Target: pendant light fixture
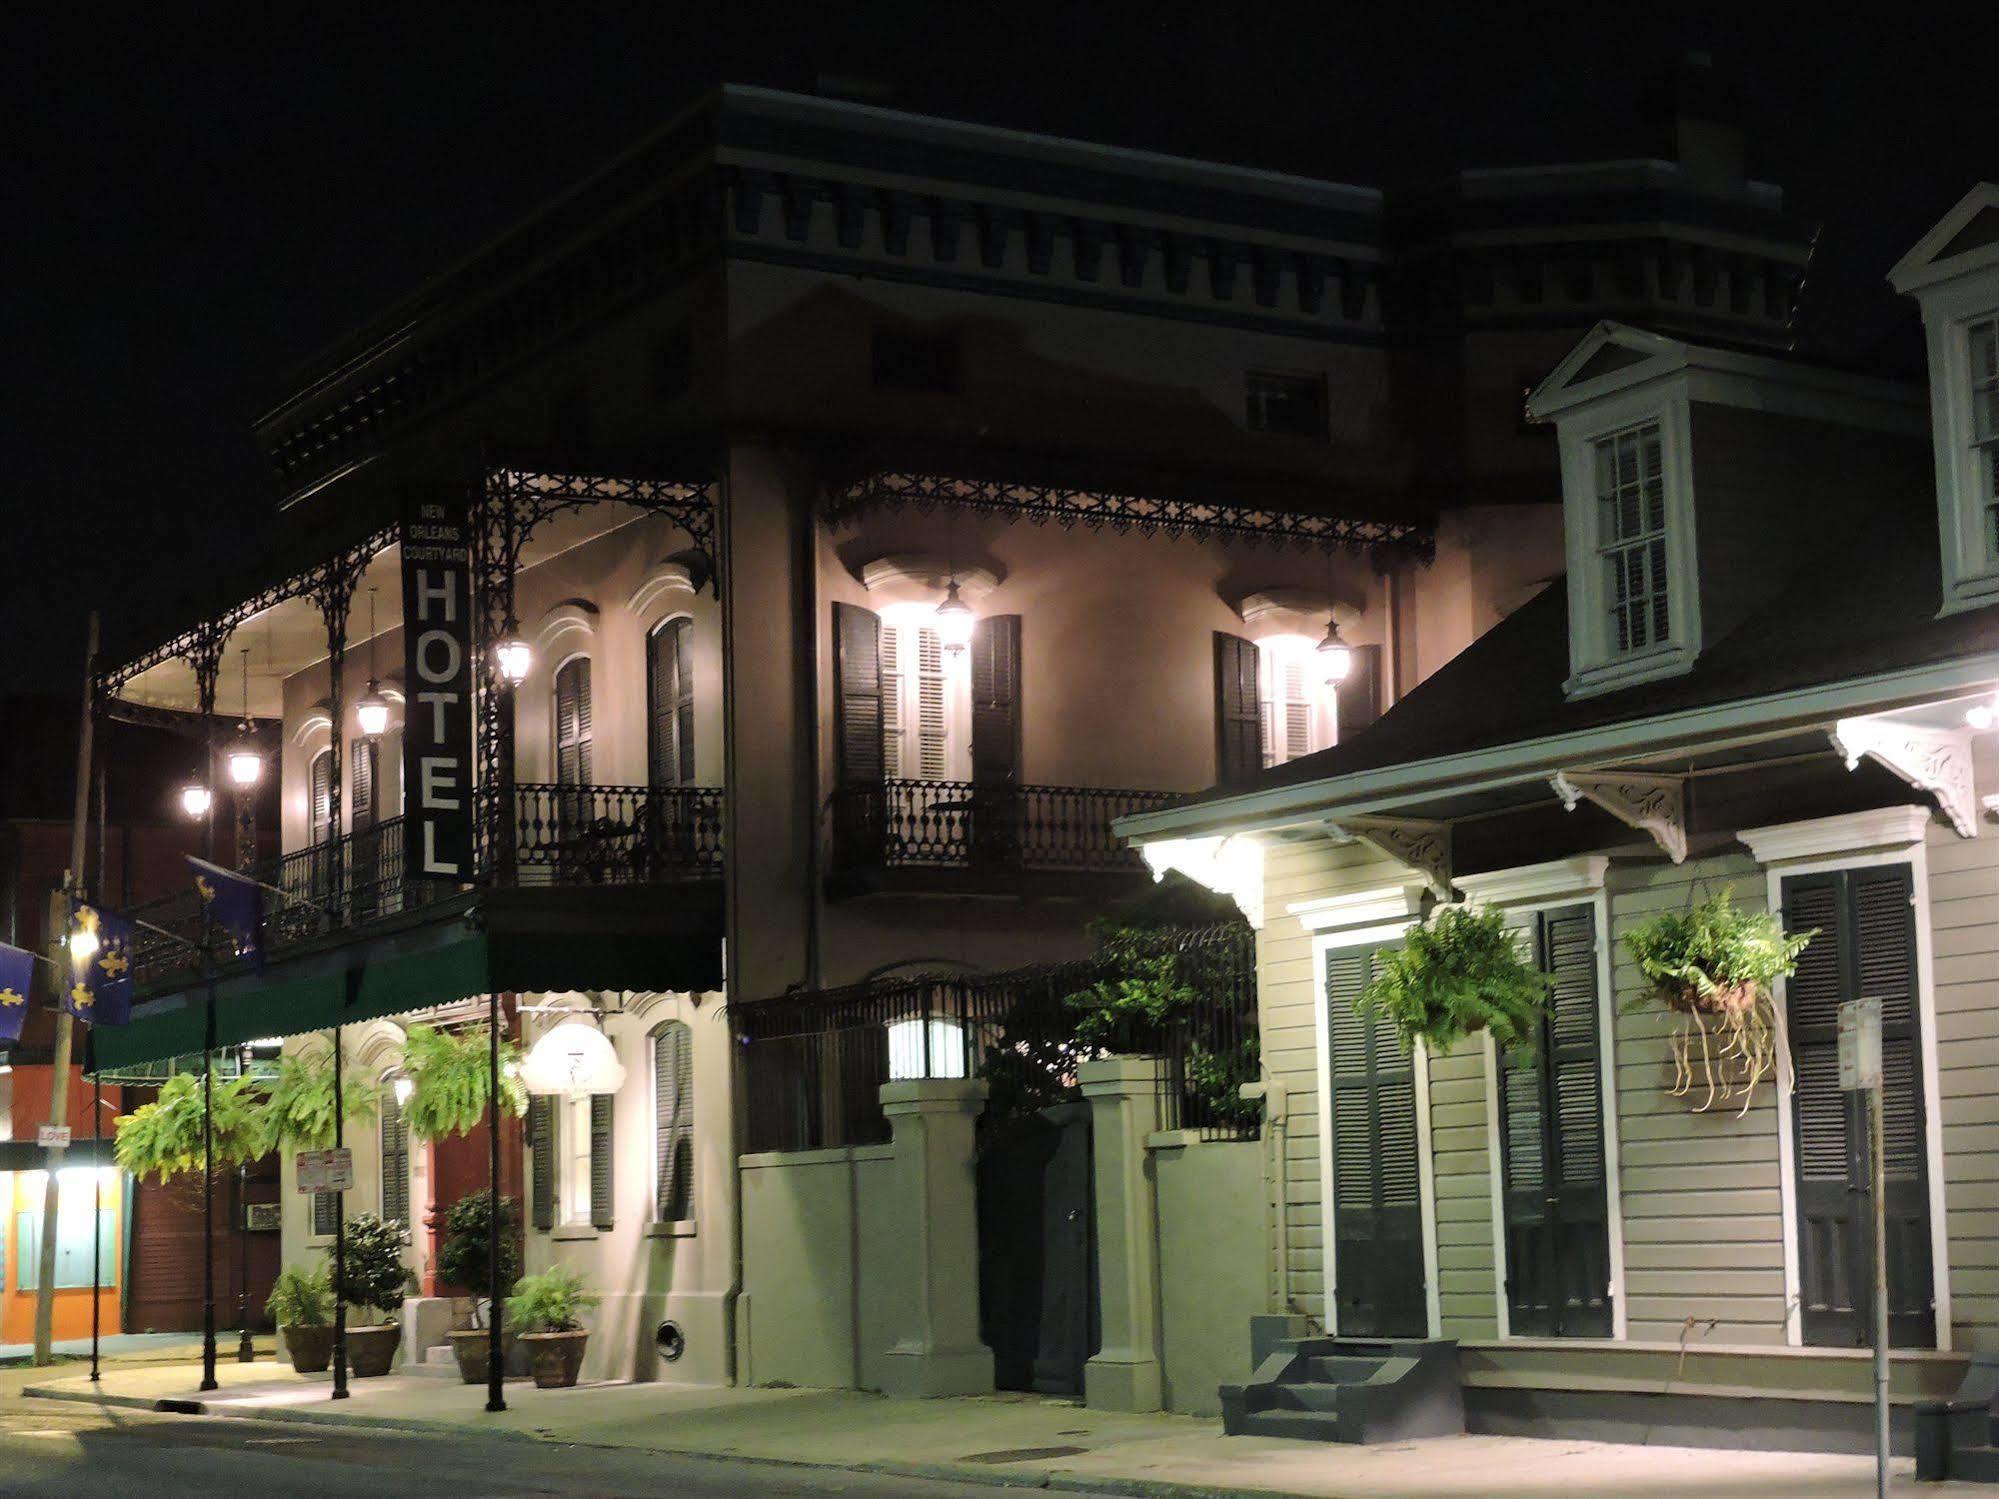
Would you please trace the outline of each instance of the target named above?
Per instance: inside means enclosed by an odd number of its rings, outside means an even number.
[[[1325,683],[1335,688],[1346,679],[1352,667],[1352,651],[1339,635],[1336,615],[1333,559],[1329,553],[1327,559],[1329,616],[1326,634],[1317,645],[1316,652]]]
[[[501,678],[511,687],[519,687],[526,679],[532,669],[533,653],[529,644],[522,638],[517,620],[510,613],[503,628],[500,641],[494,646],[495,664]]]
[[[945,595],[934,611],[933,622],[943,649],[954,655],[968,648],[974,630],[975,616],[971,608],[961,597],[955,573],[955,519],[947,513],[947,567],[949,579]]]
[[[242,676],[241,716],[236,739],[227,754],[228,773],[232,784],[242,788],[254,786],[261,778],[263,758],[248,711],[247,682],[249,648],[245,647],[242,653]]]
[[[376,632],[376,587],[370,586],[369,593],[370,633],[369,638],[369,676],[367,690],[357,704],[357,720],[361,733],[369,740],[379,740],[387,730],[390,714],[390,705],[380,692],[375,672]]]

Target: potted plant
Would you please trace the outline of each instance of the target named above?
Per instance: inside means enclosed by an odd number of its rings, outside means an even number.
[[[155,1099],[114,1120],[114,1154],[119,1167],[135,1178],[153,1176],[163,1182],[182,1173],[201,1171],[204,1159],[204,1116],[203,1079],[196,1073],[175,1073],[162,1084]],[[212,1160],[217,1167],[248,1161],[262,1154],[259,1119],[261,1091],[258,1083],[246,1077],[216,1078],[212,1082]]]
[[[328,1268],[324,1264],[307,1269],[288,1265],[276,1276],[265,1309],[278,1325],[294,1370],[304,1375],[325,1372],[331,1360],[333,1299]]]
[[[1780,1026],[1769,986],[1794,972],[1797,959],[1818,932],[1786,933],[1773,914],[1736,908],[1729,886],[1680,912],[1663,912],[1626,932],[1623,946],[1650,984],[1638,1003],[1653,999],[1678,1018],[1671,1049],[1675,1072],[1672,1096],[1686,1096],[1694,1087],[1697,1066],[1707,1091],[1698,1112],[1740,1095],[1738,1117],[1750,1107],[1758,1081],[1773,1072]]]
[[[333,1148],[336,1138],[332,1058],[330,1049],[318,1047],[285,1055],[279,1059],[277,1071],[265,1086],[259,1120],[260,1137],[256,1154],[280,1148],[311,1151]],[[350,1085],[342,1090],[341,1112],[349,1124],[365,1124],[373,1119],[376,1107],[372,1088]]]
[[[1511,1049],[1530,1039],[1546,1005],[1552,981],[1527,960],[1500,907],[1439,906],[1425,922],[1410,927],[1401,947],[1378,954],[1376,971],[1355,1001],[1356,1012],[1377,1014],[1391,1023],[1407,1044],[1420,1040],[1434,1053],[1446,1052],[1470,1034],[1489,1030],[1498,1046]]]
[[[442,1280],[467,1291],[472,1297],[473,1327],[450,1332],[449,1336],[463,1381],[468,1384],[485,1383],[489,1373],[490,1335],[486,1319],[491,1310],[486,1294],[491,1284],[490,1242],[493,1194],[484,1190],[466,1194],[445,1214],[445,1238],[438,1255],[437,1270]],[[512,1292],[520,1272],[520,1213],[514,1198],[500,1198],[499,1280],[502,1297]],[[503,1358],[509,1355],[517,1332],[509,1321],[502,1326]]]
[[[340,1300],[360,1311],[380,1312],[383,1320],[347,1328],[346,1341],[350,1368],[358,1378],[387,1375],[402,1337],[397,1316],[414,1280],[401,1259],[403,1229],[372,1214],[358,1214],[344,1222],[342,1236],[342,1261],[337,1280]]]
[[[412,1024],[405,1035],[404,1069],[411,1082],[411,1094],[404,1108],[404,1119],[413,1137],[430,1141],[468,1133],[484,1120],[490,1107],[490,1034],[485,1026],[472,1026],[456,1032],[444,1032],[428,1025]],[[501,1106],[518,1118],[527,1112],[527,1092],[519,1077],[518,1050],[511,1041],[501,1041]]]
[[[538,1389],[573,1387],[577,1382],[589,1335],[581,1317],[600,1303],[601,1298],[588,1290],[577,1272],[559,1265],[541,1273],[522,1278],[506,1303],[505,1320],[528,1347],[529,1369]]]

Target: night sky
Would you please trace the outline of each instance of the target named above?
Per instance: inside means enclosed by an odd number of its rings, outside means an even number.
[[[1088,6],[739,3],[723,7],[478,7],[395,15],[347,5],[284,20],[242,8],[240,25],[206,33],[122,9],[78,7],[58,34],[10,20],[6,89],[19,118],[0,157],[10,260],[4,320],[7,484],[0,540],[0,688],[68,688],[80,667],[83,610],[94,602],[130,626],[144,590],[170,596],[174,572],[248,565],[272,530],[275,489],[249,428],[314,352],[476,248],[724,79],[808,90],[821,72],[876,78],[909,110],[1380,185],[1462,166],[1662,154],[1638,107],[1648,82],[1688,49],[1706,50],[1744,98],[1754,173],[1786,187],[1792,208],[1824,225],[1804,313],[1812,341],[1850,355],[1914,314],[1887,295],[1881,275],[1975,180],[1999,176],[1999,101],[1992,84],[1999,7],[1899,7],[1862,31],[1830,9],[1677,6]]]

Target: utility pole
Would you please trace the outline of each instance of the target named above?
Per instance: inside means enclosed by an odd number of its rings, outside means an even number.
[[[98,615],[94,609],[89,613],[76,771],[71,844],[63,891],[51,893],[48,916],[48,952],[58,975],[69,972],[70,964],[66,941],[71,913],[85,863],[94,719],[93,684],[99,627]],[[60,1194],[60,1174],[65,1150],[51,1146],[45,1159],[46,1175],[34,1332],[34,1364],[42,1367],[52,1363],[54,1288]],[[74,1040],[74,1020],[59,998],[56,1008],[48,1124],[59,1127],[66,1123],[70,1072]]]

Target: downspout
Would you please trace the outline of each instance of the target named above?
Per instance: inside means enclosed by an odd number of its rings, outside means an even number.
[[[1384,640],[1384,710],[1399,701],[1401,666],[1404,650],[1402,610],[1402,574],[1406,563],[1399,561],[1384,574],[1387,627]]]

